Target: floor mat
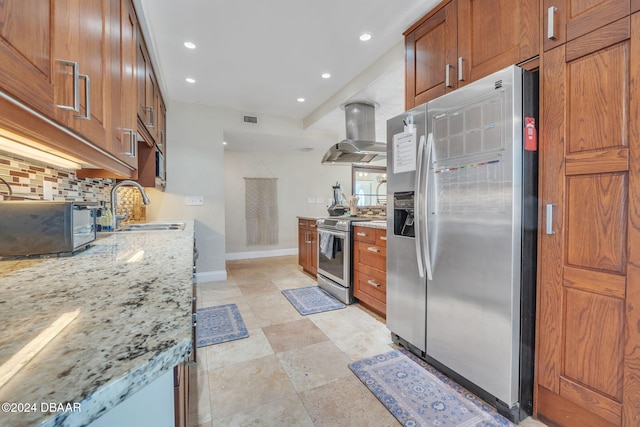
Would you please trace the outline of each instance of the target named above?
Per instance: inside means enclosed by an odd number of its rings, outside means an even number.
[[[197,309],[196,340],[196,346],[201,347],[224,342],[248,337],[249,335],[241,315],[236,304],[228,304],[223,305]]]
[[[438,372],[425,362],[404,350],[396,350],[391,352],[379,355],[349,364],[351,370],[404,426],[472,427],[501,427],[514,426],[511,422],[497,413],[494,409],[468,391]]]
[[[310,286],[308,287],[290,289],[281,291],[284,295],[298,311],[303,316],[316,313],[333,310],[345,308],[345,305],[321,289],[317,286]]]

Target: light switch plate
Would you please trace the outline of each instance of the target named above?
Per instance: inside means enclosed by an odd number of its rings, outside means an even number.
[[[203,196],[186,196],[186,205],[191,206],[200,206],[204,205],[204,201]]]

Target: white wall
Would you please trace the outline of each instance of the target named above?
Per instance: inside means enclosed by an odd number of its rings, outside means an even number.
[[[348,197],[351,193],[351,167],[347,165],[321,165],[322,153],[317,151],[306,152],[280,153],[236,151],[225,149],[224,169],[225,191],[226,245],[227,259],[233,259],[295,253],[297,248],[297,216],[328,216],[327,205],[332,195],[332,186],[338,181],[342,185],[343,191]],[[277,177],[279,225],[279,240],[277,245],[246,246],[245,205],[245,177]],[[318,198],[322,199],[322,203],[316,203]],[[313,199],[314,203],[309,203],[309,198]]]
[[[222,140],[223,130],[226,114],[224,110],[181,102],[171,102],[168,106],[167,131],[167,185],[165,193],[153,190],[148,192],[151,202],[147,209],[147,219],[152,220],[185,219],[194,219],[197,244],[200,256],[197,263],[198,275],[204,275],[209,280],[222,280],[226,277],[225,262],[225,221],[223,163],[224,158]],[[184,198],[189,195],[204,196],[204,206],[186,206]]]
[[[147,207],[147,219],[151,221],[189,219],[195,220],[195,234],[200,255],[197,264],[199,280],[222,280],[226,278],[225,261],[227,252],[252,256],[254,252],[297,248],[296,215],[324,216],[332,185],[339,180],[348,196],[351,191],[351,168],[347,166],[325,166],[320,163],[323,153],[317,151],[293,153],[265,153],[230,151],[225,154],[222,138],[226,131],[246,132],[247,128],[240,122],[241,112],[172,100],[168,106],[167,121],[167,186],[165,192],[153,190],[147,191],[152,203]],[[244,176],[269,173],[264,164],[278,179],[280,215],[280,243],[275,247],[245,247],[246,235],[244,227]],[[309,136],[302,128],[302,122],[260,115],[262,126],[255,131],[292,136]],[[189,195],[204,196],[204,206],[186,206],[185,199]],[[323,204],[307,204],[307,196],[324,198]],[[328,137],[326,147],[335,142],[335,138]]]

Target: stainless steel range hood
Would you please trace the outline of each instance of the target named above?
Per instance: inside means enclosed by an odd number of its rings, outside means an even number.
[[[347,164],[356,163],[368,163],[376,159],[380,159],[386,157],[386,143],[375,141],[375,120],[374,107],[372,104],[361,102],[354,102],[345,105],[346,129],[346,139],[336,144],[331,146],[322,159],[322,163],[328,164],[341,163]]]

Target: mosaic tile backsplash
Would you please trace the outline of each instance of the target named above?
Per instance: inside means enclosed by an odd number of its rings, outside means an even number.
[[[0,152],[0,175],[11,187],[14,196],[20,196],[35,199],[45,199],[45,187],[51,187],[51,196],[52,200],[104,202],[109,206],[111,187],[115,184],[115,180],[96,178],[78,178],[73,170],[64,170],[34,161],[17,158]],[[117,210],[118,214],[128,214],[127,220],[146,220],[146,213],[138,190],[130,187],[121,187],[118,191],[119,204]],[[8,195],[8,188],[0,181],[0,196]]]
[[[88,179],[82,179],[77,177],[74,171],[58,169],[38,162],[16,158],[0,153],[0,176],[10,184],[14,195],[37,199],[44,199],[45,185],[50,185],[53,200],[74,201],[109,201],[110,197],[109,192],[115,180],[94,178]],[[0,194],[4,195],[8,194],[6,187],[0,183]]]

